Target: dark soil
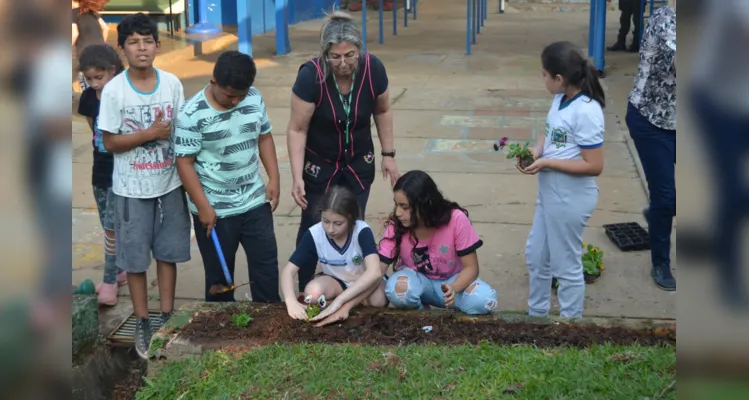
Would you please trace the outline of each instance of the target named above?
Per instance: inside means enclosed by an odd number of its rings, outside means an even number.
[[[132,369],[126,379],[123,380],[116,385],[111,395],[110,400],[128,400],[135,399],[137,391],[144,385],[143,377],[147,374],[147,362],[143,360],[137,360],[132,363]]]
[[[439,315],[425,313],[420,315],[383,312],[383,309],[360,308],[344,322],[320,328],[304,321],[293,320],[289,317],[283,304],[275,304],[258,310],[239,305],[211,313],[202,313],[194,317],[192,322],[182,329],[181,336],[208,347],[230,345],[253,347],[273,343],[359,343],[371,345],[436,344],[476,344],[483,341],[505,344],[532,344],[540,347],[571,346],[580,348],[608,342],[625,345],[636,343],[643,345],[676,345],[676,331],[667,329],[634,330],[619,328],[607,328],[591,325],[583,325],[515,323],[487,319],[469,320],[456,318],[464,314],[450,313]],[[244,312],[252,315],[253,320],[247,328],[238,328],[231,323],[231,315]],[[427,333],[423,330],[424,326],[432,326],[431,332]]]
[[[524,169],[533,164],[534,160],[532,157],[527,157],[525,158],[520,158],[519,162],[519,166],[523,169]]]

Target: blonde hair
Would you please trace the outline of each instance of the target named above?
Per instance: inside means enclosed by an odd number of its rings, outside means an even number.
[[[330,76],[331,72],[327,62],[321,62],[326,60],[330,49],[335,44],[346,42],[353,44],[361,51],[362,45],[362,39],[361,30],[350,14],[341,11],[337,11],[326,16],[326,20],[321,29],[320,36],[320,56],[321,60],[320,64],[323,74],[323,81]]]

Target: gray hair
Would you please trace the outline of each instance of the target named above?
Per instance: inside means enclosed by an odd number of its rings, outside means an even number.
[[[338,11],[329,15],[322,27],[320,35],[320,54],[321,60],[320,64],[323,74],[323,79],[327,79],[331,73],[331,69],[327,61],[328,54],[331,47],[336,44],[347,42],[356,46],[360,52],[362,47],[361,31],[358,24],[354,21],[351,15],[343,12]]]

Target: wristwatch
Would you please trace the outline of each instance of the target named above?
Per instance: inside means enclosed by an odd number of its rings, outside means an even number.
[[[387,152],[382,150],[381,155],[384,157],[390,157],[394,158],[396,154],[396,151],[394,150]]]

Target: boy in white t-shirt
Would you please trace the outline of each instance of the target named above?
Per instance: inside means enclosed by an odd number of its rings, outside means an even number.
[[[564,317],[582,317],[584,306],[585,286],[581,256],[584,229],[597,204],[598,190],[595,178],[603,171],[604,116],[605,96],[596,74],[578,47],[568,42],[556,42],[546,47],[542,54],[543,75],[547,89],[555,96],[548,114],[544,137],[540,135],[532,151],[535,162],[524,169],[517,167],[526,174],[538,174],[539,188],[536,211],[531,231],[526,244],[526,257],[529,268],[530,289],[529,300],[529,314],[536,316],[548,315],[552,278],[557,278],[560,285],[557,292],[560,305],[560,315]]]
[[[152,333],[147,306],[147,281],[146,272],[152,262],[151,253],[156,260],[163,325],[173,312],[176,281],[176,263],[190,261],[190,221],[184,191],[175,166],[175,155],[171,121],[184,101],[183,89],[179,79],[172,74],[152,67],[159,44],[157,26],[145,14],[139,13],[126,18],[118,24],[118,44],[128,61],[129,68],[106,84],[102,92],[98,126],[103,133],[104,145],[107,151],[114,153],[114,167],[112,184],[115,200],[115,234],[118,239],[116,252],[117,266],[128,272],[128,283],[137,321],[135,332],[136,351],[142,358],[147,358]]]

